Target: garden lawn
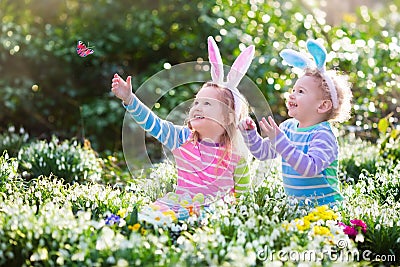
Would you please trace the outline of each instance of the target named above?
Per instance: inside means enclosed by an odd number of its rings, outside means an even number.
[[[400,180],[400,165],[392,161],[385,161],[379,154],[378,147],[358,141],[343,142],[341,165],[342,190],[345,200],[341,205],[333,207],[323,206],[318,207],[308,206],[298,207],[296,201],[285,196],[282,185],[279,161],[253,162],[251,170],[254,178],[263,183],[254,187],[253,191],[236,202],[228,197],[209,206],[203,219],[193,215],[187,220],[173,223],[166,221],[157,226],[137,220],[137,211],[172,189],[176,181],[176,172],[174,166],[162,162],[139,177],[134,177],[128,182],[108,185],[104,183],[86,181],[70,183],[51,174],[28,180],[23,177],[19,169],[20,160],[8,157],[6,153],[0,157],[0,265],[5,266],[257,266],[296,266],[302,263],[309,265],[341,266],[351,264],[356,266],[377,265],[396,266],[400,261]],[[128,177],[128,173],[105,165],[103,160],[103,178],[122,175]],[[366,162],[372,169],[361,168]]]

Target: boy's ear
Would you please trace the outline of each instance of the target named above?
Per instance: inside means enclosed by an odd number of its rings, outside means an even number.
[[[322,101],[318,108],[318,113],[325,113],[329,111],[333,108],[333,105],[331,100],[322,100]]]

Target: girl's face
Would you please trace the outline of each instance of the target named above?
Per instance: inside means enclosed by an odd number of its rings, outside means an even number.
[[[210,139],[214,142],[219,143],[221,135],[225,133],[229,118],[228,112],[232,113],[234,110],[229,110],[227,105],[222,101],[221,102],[220,92],[217,88],[206,86],[201,89],[197,94],[192,106],[189,112],[189,117],[191,128],[199,133],[200,139],[204,140],[206,139]]]
[[[307,127],[313,125],[317,123],[321,115],[319,112],[319,109],[323,101],[323,94],[320,88],[320,84],[316,78],[311,76],[303,76],[297,80],[286,102],[286,104],[288,111],[288,115],[298,120],[300,124],[299,127]]]

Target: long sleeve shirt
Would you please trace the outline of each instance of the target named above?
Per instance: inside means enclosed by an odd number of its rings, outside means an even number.
[[[305,198],[318,201],[318,205],[333,203],[343,199],[339,191],[337,174],[338,162],[338,146],[336,138],[328,122],[324,122],[305,128],[298,128],[298,121],[294,119],[289,119],[279,126],[282,132],[273,140],[269,140],[269,138],[263,138],[254,130],[242,131],[245,142],[254,157],[261,160],[276,158],[279,154],[282,158],[282,167],[283,185],[287,195],[296,197],[302,203]]]
[[[157,116],[136,97],[130,105],[125,107],[136,123],[153,136],[162,144],[172,151],[176,162],[178,173],[176,193],[181,194],[187,193],[192,197],[198,193],[211,197],[216,197],[225,195],[226,193],[233,192],[237,197],[248,190],[250,186],[250,177],[248,164],[246,159],[234,152],[224,154],[225,147],[218,144],[212,144],[204,141],[192,142],[192,131],[186,126],[178,126],[168,121],[161,119]]]

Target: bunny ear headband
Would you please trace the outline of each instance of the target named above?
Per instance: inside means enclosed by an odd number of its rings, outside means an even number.
[[[291,49],[285,49],[280,52],[280,56],[290,65],[304,70],[305,68],[310,67],[316,67],[325,79],[329,89],[332,101],[333,107],[336,108],[338,107],[338,102],[337,91],[335,86],[330,76],[326,72],[325,66],[327,53],[324,47],[320,45],[317,41],[313,40],[308,40],[306,44],[308,50],[314,59],[315,63],[310,60],[303,54],[299,52],[295,51]]]
[[[224,75],[223,64],[221,56],[218,47],[213,38],[214,37],[208,36],[208,44],[209,60],[211,64],[211,76],[213,83],[220,85],[229,89],[232,93],[234,100],[234,105],[236,120],[238,123],[242,102],[241,95],[237,88],[241,80],[246,73],[249,67],[254,56],[255,49],[253,45],[249,46],[243,51],[242,51],[233,64],[227,76],[226,82],[224,79]]]

